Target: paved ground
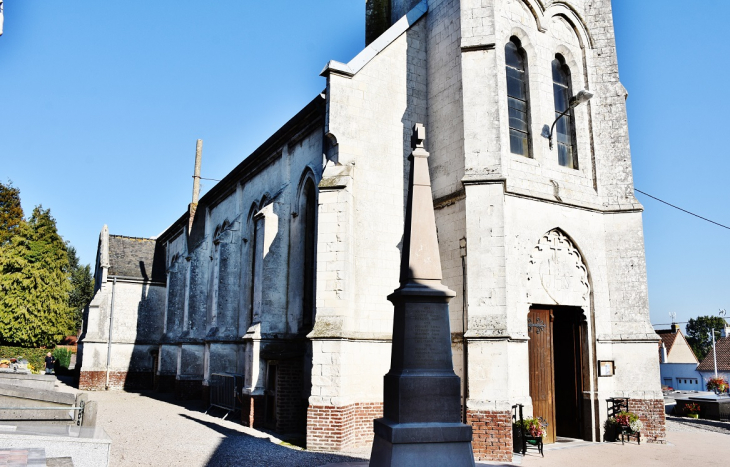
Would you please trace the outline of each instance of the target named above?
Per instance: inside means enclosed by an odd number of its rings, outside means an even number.
[[[111,390],[110,392],[89,392],[89,398],[99,403],[98,425],[102,426],[112,439],[112,467],[151,466],[221,467],[226,466],[267,467],[303,467],[336,464],[356,466],[366,465],[369,449],[344,454],[312,453],[285,445],[276,436],[244,427],[234,420],[222,420],[222,411],[206,415],[204,406],[197,402],[181,404],[172,400],[171,396],[151,392],[131,393]],[[547,446],[544,459],[532,451],[524,458],[516,458],[514,463],[526,467],[566,467],[581,465],[593,467],[622,465],[639,466],[703,466],[728,465],[730,438],[730,424],[670,417],[667,424],[667,436],[669,443],[665,445],[605,443],[563,443]],[[72,388],[59,383],[59,390],[75,392]]]

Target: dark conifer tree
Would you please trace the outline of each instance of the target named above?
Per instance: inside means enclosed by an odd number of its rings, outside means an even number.
[[[0,340],[10,344],[26,346],[50,346],[55,344],[71,332],[73,325],[72,311],[69,305],[69,295],[72,288],[70,278],[68,257],[65,244],[57,231],[55,219],[51,216],[50,211],[38,206],[34,210],[29,220],[21,223],[13,230],[13,234],[5,245],[0,246]]]
[[[0,245],[4,244],[10,240],[10,238],[23,220],[24,216],[20,200],[20,190],[12,185],[12,181],[6,184],[0,183]]]

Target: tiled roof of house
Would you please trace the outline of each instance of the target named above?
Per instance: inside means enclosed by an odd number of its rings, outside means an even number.
[[[678,333],[671,329],[669,330],[661,330],[655,331],[660,337],[667,351],[667,355],[669,353],[674,343]],[[659,345],[661,346],[661,342]]]
[[[725,372],[730,371],[730,337],[723,337],[716,341],[717,359],[717,370]],[[697,368],[698,371],[714,371],[714,353],[712,349],[710,351]]]

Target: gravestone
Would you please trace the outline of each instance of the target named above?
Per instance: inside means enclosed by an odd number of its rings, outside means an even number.
[[[456,294],[441,284],[442,277],[427,159],[429,154],[424,148],[425,130],[423,124],[415,124],[412,140],[411,168],[401,263],[400,287],[388,296],[394,307],[391,367],[384,379],[384,417],[374,421],[375,436],[369,465],[373,467],[396,466],[402,467],[457,466],[474,466],[471,426],[461,423],[460,396],[460,379],[453,371],[448,303]]]

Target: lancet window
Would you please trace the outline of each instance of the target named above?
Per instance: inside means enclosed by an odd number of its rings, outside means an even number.
[[[526,56],[518,38],[512,37],[505,47],[505,57],[508,101],[510,146],[510,153],[531,157],[529,113],[529,93],[526,68]]]
[[[572,94],[571,77],[570,70],[562,56],[556,54],[556,58],[552,62],[553,88],[554,94],[555,118],[560,117],[555,126],[555,139],[557,148],[559,165],[575,169],[578,169],[578,160],[576,148],[575,125],[574,113],[573,109],[568,110]]]

